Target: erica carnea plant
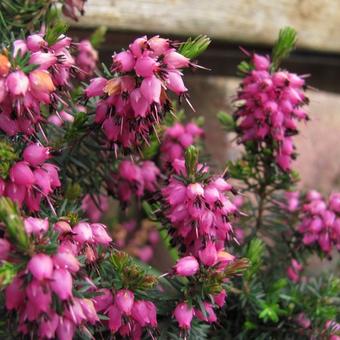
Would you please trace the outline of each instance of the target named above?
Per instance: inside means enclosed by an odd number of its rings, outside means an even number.
[[[196,60],[211,42],[206,36],[200,36],[182,43],[158,36],[136,38],[126,49],[113,53],[111,66],[100,65],[95,47],[103,40],[103,28],[99,29],[87,40],[77,41],[68,36],[62,13],[74,20],[84,12],[84,1],[3,1],[0,5],[0,261],[1,338],[54,339],[68,340],[75,339],[338,339],[340,328],[338,321],[340,282],[335,273],[316,276],[307,264],[312,253],[327,259],[340,244],[340,194],[332,193],[327,201],[318,192],[298,193],[295,187],[299,176],[292,170],[295,156],[294,137],[298,132],[298,121],[308,121],[305,78],[280,68],[282,59],[288,56],[296,41],[296,33],[290,28],[282,30],[270,57],[246,52],[247,59],[239,67],[243,78],[235,100],[235,113],[231,116],[220,112],[219,118],[225,128],[235,133],[244,150],[240,159],[215,172],[210,169],[203,152],[204,124],[201,119],[187,121],[175,101],[190,103],[189,90],[185,85],[183,73],[201,67]],[[174,261],[164,273],[144,263],[153,260],[154,246],[162,242]],[[102,223],[104,212],[109,216],[107,225]]]

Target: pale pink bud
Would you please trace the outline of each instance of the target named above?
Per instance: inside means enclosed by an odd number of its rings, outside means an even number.
[[[58,172],[59,168],[53,164],[47,163],[46,163],[42,165],[42,169],[44,169],[48,174],[50,179],[51,187],[54,188],[60,187],[61,185],[59,178]]]
[[[148,102],[150,104],[154,102],[159,104],[160,102],[161,89],[162,85],[160,80],[153,75],[153,76],[146,78],[143,80],[140,88],[141,92],[144,97]]]
[[[54,269],[50,284],[51,288],[57,295],[61,300],[66,300],[72,297],[72,283],[73,285],[72,277],[69,271],[65,269]]]
[[[72,230],[74,234],[75,234],[73,238],[78,242],[81,244],[87,242],[91,242],[93,239],[93,233],[91,227],[89,223],[81,222],[80,222]]]
[[[46,70],[53,65],[55,65],[57,62],[57,58],[53,53],[47,52],[47,53],[38,51],[32,54],[29,60],[29,64],[39,65],[39,70]]]
[[[108,310],[108,315],[109,319],[108,326],[111,332],[113,333],[117,332],[120,328],[122,324],[122,314],[119,308],[115,305],[111,305],[111,306]]]
[[[210,241],[208,241],[206,247],[202,250],[199,251],[199,258],[202,263],[207,266],[213,266],[217,261],[217,252],[216,247],[214,243]]]
[[[28,89],[29,85],[29,80],[27,76],[21,71],[16,71],[9,74],[6,80],[6,85],[10,93],[15,96],[24,95],[25,95]]]
[[[47,218],[43,219],[31,217],[29,217],[24,220],[24,224],[25,230],[28,234],[40,235],[46,232],[48,232],[47,231],[49,227],[49,223]]]
[[[150,47],[150,49],[154,51],[155,55],[159,56],[160,55],[164,54],[168,51],[170,46],[169,41],[168,39],[160,38],[158,35],[153,37],[148,40],[148,44]]]
[[[121,311],[127,315],[130,315],[133,306],[134,300],[134,294],[130,291],[126,289],[120,289],[116,294],[114,300],[116,305],[120,310]]]
[[[142,51],[146,46],[147,41],[147,37],[145,36],[135,39],[129,46],[129,48],[135,57],[139,57],[142,55]]]
[[[191,256],[187,256],[178,260],[175,266],[174,267],[175,273],[180,276],[192,276],[196,274],[199,269],[199,264],[195,257]]]
[[[20,161],[13,165],[10,170],[10,177],[12,181],[16,184],[27,186],[29,186],[35,183],[35,179],[34,175],[27,162],[23,161]]]
[[[0,261],[6,260],[8,257],[10,250],[11,245],[10,244],[6,239],[1,238],[0,241]]]
[[[27,51],[27,46],[25,41],[23,40],[15,40],[13,43],[13,57],[16,58],[18,54],[22,57]]]
[[[41,35],[37,34],[32,34],[27,37],[27,41],[26,39],[28,49],[32,52],[37,52],[42,48],[47,46],[47,42],[45,41]]]
[[[36,279],[40,281],[46,279],[51,279],[53,270],[53,263],[51,257],[47,255],[43,254],[35,254],[30,260],[27,267],[28,269]]]
[[[104,224],[96,223],[92,223],[91,226],[93,237],[94,242],[99,244],[108,245],[112,240],[110,236],[109,236],[107,232],[106,227]]]
[[[25,161],[26,161],[32,166],[36,166],[40,165],[46,161],[50,156],[49,153],[49,149],[48,147],[44,147],[37,143],[35,144],[31,144],[26,147],[23,153],[23,157]]]
[[[66,269],[69,271],[73,273],[77,272],[80,268],[80,264],[77,258],[70,252],[59,251],[56,255],[53,256],[53,262],[56,268]]]
[[[130,51],[123,51],[119,53],[118,53],[113,56],[113,62],[115,71],[116,70],[119,72],[128,72],[132,71],[135,65],[135,61],[134,57]]]
[[[72,228],[71,228],[70,224],[65,221],[59,221],[55,224],[54,229],[57,231],[61,233],[65,233],[72,232]]]
[[[103,93],[104,88],[107,83],[107,81],[105,78],[101,77],[96,77],[98,78],[91,79],[90,84],[85,90],[85,93],[87,97],[93,97],[102,95]]]
[[[55,114],[50,115],[47,119],[47,121],[51,124],[56,125],[54,126],[60,127],[64,124],[63,120],[57,115]]]
[[[167,84],[167,88],[172,91],[178,95],[180,95],[188,91],[188,90],[185,86],[183,81],[182,76],[178,71],[168,71],[166,83]]]
[[[253,63],[257,71],[258,70],[264,70],[264,71],[268,70],[268,69],[270,65],[270,61],[268,57],[263,56],[256,54],[254,54],[253,57]]]
[[[69,319],[60,317],[59,323],[56,331],[57,333],[58,340],[72,340],[75,332],[75,324],[71,321]]]
[[[184,56],[179,53],[174,51],[171,51],[165,55],[164,58],[164,63],[171,69],[176,69],[188,67],[190,63],[190,59]]]
[[[74,122],[74,116],[71,114],[63,110],[59,112],[60,117],[66,122],[70,122],[70,123]],[[84,112],[83,110],[82,112]]]
[[[191,322],[194,315],[194,309],[191,307],[186,303],[182,302],[177,305],[173,313],[173,314],[176,319],[178,323],[180,328],[185,329],[190,329],[191,325]]]

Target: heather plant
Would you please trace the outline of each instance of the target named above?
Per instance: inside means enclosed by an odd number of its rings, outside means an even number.
[[[245,51],[247,60],[240,64],[241,84],[235,99],[235,112],[231,115],[221,112],[218,116],[225,129],[235,134],[244,151],[238,160],[228,163],[226,168],[214,171],[209,167],[204,149],[204,123],[201,119],[187,120],[175,101],[190,103],[189,91],[184,82],[185,72],[201,67],[196,60],[211,42],[206,35],[180,42],[157,36],[136,38],[125,50],[113,53],[111,65],[100,65],[95,47],[103,40],[103,29],[97,30],[88,40],[76,41],[69,36],[61,14],[75,20],[84,12],[84,0],[62,1],[4,1],[0,5],[0,217],[0,333],[2,339],[179,339],[336,339],[340,338],[339,309],[340,282],[335,273],[317,275],[308,271],[311,254],[327,259],[340,247],[340,194],[332,193],[327,201],[318,191],[300,193],[295,189],[299,175],[292,169],[296,151],[293,138],[298,132],[298,121],[307,121],[306,79],[280,68],[281,62],[295,46],[296,34],[290,27],[282,30],[270,56],[263,56]],[[166,273],[145,264],[153,259],[154,247],[162,242],[173,261]],[[136,237],[129,235],[137,229]]]

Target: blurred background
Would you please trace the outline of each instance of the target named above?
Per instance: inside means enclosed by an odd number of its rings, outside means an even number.
[[[296,143],[300,156],[294,166],[302,177],[301,186],[306,189],[314,188],[327,195],[332,192],[340,189],[340,37],[340,1],[330,0],[197,0],[88,0],[85,6],[85,15],[76,24],[72,23],[71,34],[79,40],[88,36],[99,26],[106,26],[108,30],[105,41],[100,50],[100,59],[107,64],[111,64],[111,58],[114,51],[119,51],[140,35],[160,34],[171,39],[183,41],[190,37],[206,33],[212,40],[210,47],[199,59],[199,64],[212,71],[199,70],[187,73],[186,82],[196,114],[187,106],[186,111],[191,115],[203,116],[205,120],[204,128],[206,132],[205,143],[215,165],[222,168],[227,160],[237,157],[238,151],[230,142],[233,136],[227,136],[218,123],[216,114],[220,111],[232,112],[232,100],[238,85],[237,66],[244,56],[239,46],[251,52],[270,53],[271,46],[277,37],[279,30],[285,26],[291,26],[298,31],[298,43],[297,48],[283,66],[299,74],[309,74],[310,121],[307,126],[301,126],[301,132]],[[166,267],[170,264],[164,257],[164,251],[160,250],[162,266]],[[137,235],[137,242],[146,236],[148,232]],[[123,238],[131,232],[126,231],[124,235],[115,235]]]

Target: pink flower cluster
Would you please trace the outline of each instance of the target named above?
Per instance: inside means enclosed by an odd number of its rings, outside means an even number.
[[[123,160],[119,165],[117,171],[113,174],[108,186],[110,191],[124,204],[129,203],[133,195],[140,199],[146,192],[151,193],[155,192],[157,188],[157,179],[160,175],[160,171],[153,161],[143,161],[138,164],[128,160]]]
[[[217,259],[217,252],[224,248],[225,242],[230,240],[233,232],[233,229],[229,221],[230,217],[237,213],[237,208],[231,201],[226,194],[232,190],[232,186],[221,177],[212,178],[208,183],[199,183],[199,182],[187,184],[173,176],[170,180],[168,185],[162,189],[163,198],[166,204],[165,209],[165,214],[173,228],[170,232],[173,238],[185,249],[184,253],[189,254],[193,254],[194,256],[204,258],[205,249],[215,249],[213,259],[208,261],[202,260],[209,265],[213,265]]]
[[[243,102],[240,107],[236,112],[235,116],[241,119],[238,126],[242,142],[253,141],[274,143],[276,162],[283,171],[289,171],[294,151],[293,141],[291,136],[297,133],[297,120],[307,120],[307,115],[302,107],[308,100],[304,92],[305,80],[301,77],[295,74],[280,70],[272,73],[270,69],[271,65],[269,58],[255,54],[252,60],[254,69],[247,74],[243,80],[241,86],[237,99]]]
[[[88,97],[102,96],[97,106],[95,121],[102,125],[104,133],[109,141],[125,148],[135,147],[148,140],[150,135],[171,105],[167,94],[168,90],[178,95],[185,95],[187,91],[182,79],[182,69],[191,66],[189,59],[178,53],[170,40],[155,36],[150,39],[144,36],[131,43],[128,50],[115,54],[113,60],[112,70],[119,74],[109,80],[102,77],[92,79],[85,92]]]
[[[161,153],[161,159],[162,165],[166,168],[169,164],[173,167],[173,162],[177,159],[184,159],[185,149],[190,146],[194,144],[199,138],[203,137],[204,133],[203,130],[196,124],[191,122],[186,124],[176,123],[172,126],[166,128],[160,149]]]
[[[94,324],[99,321],[93,299],[74,297],[73,290],[80,288],[74,283],[81,266],[77,258],[86,246],[94,248],[98,245],[107,246],[111,241],[104,225],[80,223],[73,228],[66,222],[59,221],[53,229],[58,232],[60,242],[57,250],[54,254],[50,255],[41,252],[33,254],[27,264],[26,268],[18,273],[12,283],[7,287],[5,292],[7,309],[16,311],[19,316],[19,331],[24,334],[29,334],[33,321],[38,327],[39,339],[52,338],[56,337],[62,340],[71,340],[77,327],[85,328],[89,324]],[[47,219],[29,217],[24,220],[25,232],[33,236],[37,246],[44,244],[49,241],[47,233],[50,224]],[[10,244],[7,240],[3,239],[8,244],[1,243],[1,260],[11,260]],[[63,309],[62,314],[55,309],[56,305],[52,299],[52,295],[56,296]],[[88,279],[92,290],[97,287]]]
[[[221,177],[211,178],[205,182],[186,183],[173,175],[167,186],[162,190],[163,198],[165,202],[165,214],[171,225],[169,232],[174,242],[179,245],[184,257],[179,259],[173,269],[173,273],[178,276],[191,277],[199,274],[201,269],[216,272],[222,272],[230,263],[234,261],[235,257],[225,251],[225,243],[232,239],[233,229],[229,221],[231,217],[237,213],[237,208],[226,194],[232,190],[232,186]],[[175,309],[173,314],[181,329],[186,330],[190,328],[192,318],[195,316],[202,321],[211,323],[216,321],[214,308],[223,306],[226,294],[223,289],[219,294],[214,296],[215,303],[213,304],[209,301],[204,302],[205,314],[200,309],[196,310],[185,302],[180,302]],[[176,167],[182,162],[178,159],[175,163]],[[185,170],[182,168],[182,175]]]
[[[59,168],[50,163],[46,163],[50,156],[49,152],[49,148],[41,146],[40,144],[30,144],[23,150],[23,160],[17,162],[13,164],[9,171],[9,179],[5,180],[0,177],[0,196],[6,196],[10,198],[21,207],[24,202],[30,211],[39,211],[41,200],[45,198],[46,200],[52,194],[54,190],[61,186],[58,173]]]
[[[96,65],[98,61],[98,53],[93,47],[90,41],[88,40],[83,40],[78,44],[77,45],[78,53],[76,57],[75,62],[77,66],[79,69],[78,77],[82,80],[86,79],[87,77],[92,76],[96,67]]]
[[[1,55],[0,62],[0,130],[4,131],[8,136],[13,136],[20,132],[29,135],[34,132],[34,125],[43,120],[41,113],[41,104],[54,105],[56,108],[58,103],[65,103],[60,96],[62,89],[66,89],[69,85],[70,72],[75,66],[75,62],[69,51],[72,39],[62,35],[51,47],[44,39],[44,33],[29,35],[26,40],[15,40],[13,43],[13,50],[11,56],[11,63],[6,56]],[[24,69],[20,69],[14,58],[26,58],[29,57],[26,65],[20,65]],[[33,66],[33,70],[29,69]]]
[[[302,265],[295,259],[292,259],[291,262],[290,267],[288,267],[287,271],[287,275],[290,280],[295,283],[299,282],[301,278],[301,272],[303,269]]]
[[[214,308],[218,307],[222,307],[225,303],[226,293],[224,289],[221,292],[213,297],[213,302],[204,302],[203,305],[205,312],[204,314],[201,309],[195,308],[191,306],[185,302],[179,302],[174,310],[173,315],[178,323],[179,327],[183,330],[187,330],[191,328],[191,324],[192,320],[195,316],[201,321],[209,323],[213,323],[217,321],[217,317]]]
[[[303,243],[306,245],[312,245],[316,243],[320,246],[321,250],[327,254],[330,254],[334,245],[340,251],[340,193],[331,194],[327,202],[321,195],[321,194],[315,191],[311,191],[306,196],[305,200],[301,206],[300,215],[301,222],[297,229],[303,236]]]
[[[116,291],[114,296],[111,291],[107,289],[100,289],[102,294],[94,298],[94,305],[97,311],[106,314],[109,319],[107,325],[108,329],[113,333],[118,333],[124,337],[128,337],[132,339],[141,339],[143,328],[147,329],[151,335],[151,330],[157,327],[157,318],[156,307],[151,301],[143,300],[136,300],[133,292],[127,289],[123,289]]]
[[[99,222],[104,212],[105,213],[109,208],[109,203],[108,196],[102,194],[94,195],[93,199],[90,194],[88,194],[83,198],[81,207],[82,209],[86,214],[91,222]]]

